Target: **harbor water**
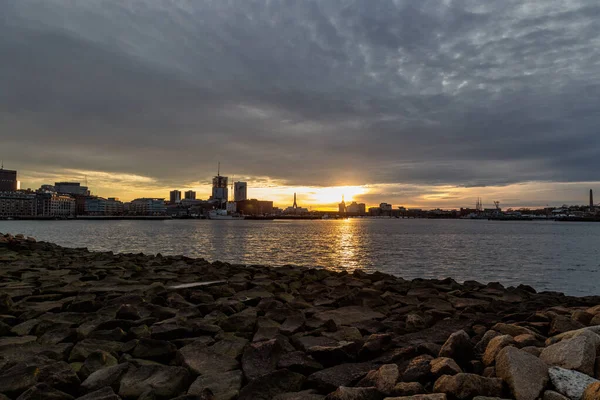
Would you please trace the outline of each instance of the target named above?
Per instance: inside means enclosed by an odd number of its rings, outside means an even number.
[[[0,233],[20,233],[68,247],[86,247],[91,250],[171,255],[183,255],[235,263],[279,266],[288,264],[352,270],[380,271],[409,279],[418,278],[453,278],[458,281],[475,280],[485,283],[495,281],[508,285],[528,284],[539,290],[559,291],[572,295],[600,295],[600,223],[578,223],[543,221],[434,220],[420,219],[349,219],[338,220],[296,221],[292,220],[254,221],[167,220],[163,221],[0,221]]]

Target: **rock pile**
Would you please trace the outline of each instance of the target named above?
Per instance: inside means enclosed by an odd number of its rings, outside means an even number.
[[[600,400],[600,297],[577,298],[549,292],[539,293],[527,286],[505,288],[497,283],[483,284],[471,281],[460,284],[452,280],[408,280],[380,273],[367,274],[359,270],[352,273],[294,267],[244,266],[189,258],[91,252],[84,249],[69,249],[19,236],[0,235],[0,399],[52,399],[56,400],[173,399],[377,400],[388,399],[440,400],[500,398],[559,400]]]

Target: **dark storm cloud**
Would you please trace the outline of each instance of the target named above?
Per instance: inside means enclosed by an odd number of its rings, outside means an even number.
[[[311,185],[380,183],[443,184],[465,186],[502,185],[526,181],[593,181],[600,166],[599,114],[600,86],[600,6],[588,1],[318,1],[221,0],[152,2],[147,0],[80,2],[60,0],[9,0],[0,2],[0,132],[3,157],[23,168],[96,170],[149,176],[166,184],[207,180],[219,159],[227,173],[266,177],[293,185]]]

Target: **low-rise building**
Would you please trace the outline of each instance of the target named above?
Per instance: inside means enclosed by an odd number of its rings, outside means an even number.
[[[189,190],[185,192],[185,199],[188,200],[196,200],[196,192],[192,190]]]
[[[351,204],[346,207],[346,210],[347,214],[352,215],[365,215],[366,213],[366,205],[363,203],[358,203],[354,201]]]
[[[164,198],[139,198],[134,200],[129,203],[129,213],[136,215],[164,215],[166,212],[166,208]]]
[[[101,216],[106,215],[107,200],[105,198],[94,196],[90,196],[85,198],[84,214],[87,215],[97,216]]]
[[[273,214],[273,201],[262,201],[254,199],[250,199],[236,202],[237,213],[238,212],[244,215],[269,215]]]
[[[45,192],[36,194],[37,212],[37,216],[48,217],[70,217],[75,215],[76,211],[76,203],[74,198],[68,195],[49,192]]]
[[[36,198],[35,194],[11,191],[9,192],[0,192],[0,218],[17,217],[28,217],[36,215]]]
[[[110,197],[106,200],[106,215],[122,215],[124,212],[124,207],[123,202],[121,202],[118,198]]]
[[[74,195],[89,196],[90,192],[87,186],[83,186],[78,182],[56,182],[54,186],[57,193]]]

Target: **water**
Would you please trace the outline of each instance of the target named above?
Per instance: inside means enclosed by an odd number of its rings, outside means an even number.
[[[199,220],[137,221],[0,221],[0,232],[21,233],[69,247],[85,247],[95,250],[171,255],[181,254],[194,257],[248,264],[321,266],[338,270],[359,268],[369,271],[377,270],[408,278],[453,278],[460,282],[472,279],[482,282],[498,281],[506,285],[528,284],[539,290],[552,290],[574,295],[600,295],[600,245],[600,223],[566,223],[538,221],[426,220],[350,219],[344,220],[291,221],[221,221]]]

